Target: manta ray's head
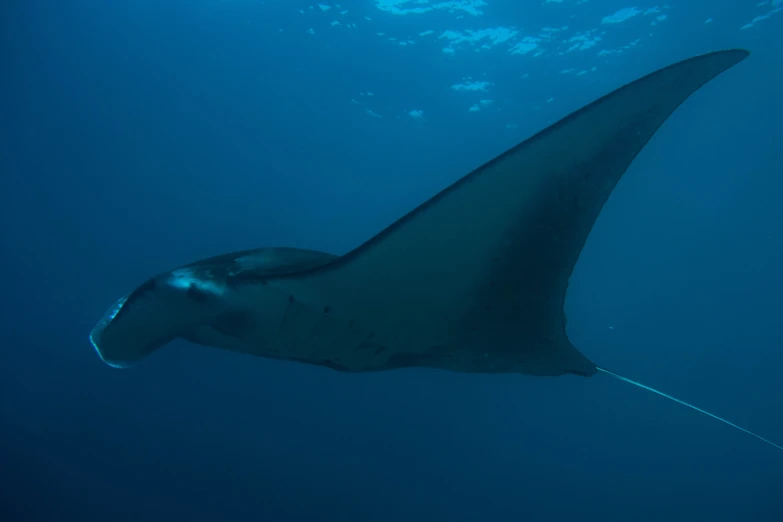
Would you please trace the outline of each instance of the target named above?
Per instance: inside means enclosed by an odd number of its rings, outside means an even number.
[[[222,310],[223,302],[221,298],[226,291],[225,275],[218,273],[211,267],[196,266],[177,269],[154,277],[117,301],[109,308],[90,334],[90,340],[101,359],[111,366],[122,368],[129,366],[176,338],[185,335],[195,327],[208,321]]]

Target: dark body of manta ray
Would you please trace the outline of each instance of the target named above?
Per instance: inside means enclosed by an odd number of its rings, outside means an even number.
[[[709,53],[673,64],[618,89],[575,112],[471,172],[358,247],[343,256],[290,248],[263,248],[216,256],[155,276],[115,303],[92,331],[90,339],[102,360],[115,367],[129,366],[174,339],[262,356],[322,365],[341,371],[364,372],[419,366],[465,372],[498,373],[510,372],[539,376],[592,375],[600,371],[691,407],[782,449],[771,442],[710,413],[600,367],[581,354],[568,340],[563,306],[570,275],[598,215],[623,173],[668,116],[702,85],[748,56],[742,49]]]

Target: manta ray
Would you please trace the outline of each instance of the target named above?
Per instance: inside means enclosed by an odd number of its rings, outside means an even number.
[[[716,415],[595,364],[576,349],[567,336],[564,303],[571,273],[601,209],[633,160],[673,111],[701,86],[747,57],[748,51],[737,49],[708,53],[672,64],[619,88],[576,111],[472,171],[359,246],[341,256],[310,250],[284,247],[251,249],[204,259],[152,277],[112,305],[90,333],[90,341],[102,360],[113,367],[129,367],[178,337],[200,345],[271,358],[318,365],[344,372],[371,372],[414,367],[423,367],[474,373],[513,373],[537,376],[606,374],[672,400],[743,431],[778,449],[782,447]]]

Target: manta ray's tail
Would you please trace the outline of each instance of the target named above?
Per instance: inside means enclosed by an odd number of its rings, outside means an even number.
[[[711,417],[721,422],[739,430],[752,436],[782,451],[783,447],[725,419],[672,396],[643,384],[608,370],[600,367],[596,367],[598,371],[606,374],[615,378],[656,394],[683,405],[696,411]]]

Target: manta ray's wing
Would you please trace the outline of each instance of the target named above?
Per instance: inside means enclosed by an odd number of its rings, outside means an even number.
[[[310,336],[307,362],[333,363],[358,371],[409,366],[430,366],[477,372],[511,371],[537,375],[594,374],[597,367],[575,349],[567,339],[563,307],[569,277],[601,208],[628,166],[671,113],[701,86],[747,56],[747,51],[731,50],[702,55],[671,65],[620,88],[581,109],[473,171],[354,250],[329,264],[276,278],[245,271],[232,275],[232,286],[260,284],[287,296],[289,324],[295,307],[319,312],[298,325],[299,331],[312,331],[314,321],[328,315],[333,326],[329,343]],[[348,343],[338,330],[361,332]]]

